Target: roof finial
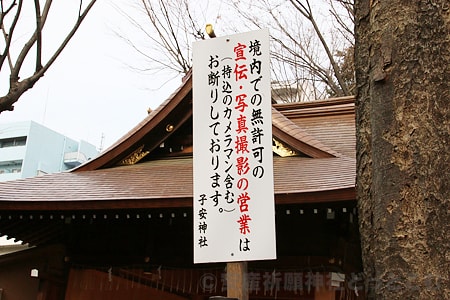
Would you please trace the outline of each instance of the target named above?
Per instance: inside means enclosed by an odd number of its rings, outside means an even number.
[[[206,30],[206,32],[210,38],[215,38],[216,36],[214,32],[213,25],[211,24],[206,24],[205,28]]]

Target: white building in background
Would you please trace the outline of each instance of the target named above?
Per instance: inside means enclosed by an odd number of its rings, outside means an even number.
[[[281,82],[277,81],[273,81],[271,84],[271,88],[272,100],[276,103],[283,103],[302,102],[313,101],[318,99],[316,91],[312,85],[307,81],[301,82],[291,82],[285,81]]]
[[[4,181],[30,177],[69,170],[98,155],[98,151],[95,146],[84,141],[78,142],[33,121],[26,121],[24,122],[4,123],[0,125],[0,181]]]

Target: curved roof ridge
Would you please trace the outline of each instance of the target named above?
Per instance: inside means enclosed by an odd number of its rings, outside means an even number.
[[[272,121],[273,135],[296,150],[315,158],[334,157],[338,157],[342,156],[340,153],[325,145],[289,119],[276,109],[277,108],[272,107]]]
[[[183,100],[186,95],[190,92],[192,85],[192,77],[190,72],[183,79],[182,84],[163,102],[154,110],[153,110],[140,122],[128,132],[99,155],[95,158],[88,161],[78,167],[71,170],[75,172],[83,170],[94,170],[103,167],[111,158],[127,151],[130,146],[147,134],[149,130],[157,125],[164,116],[168,115],[176,106],[176,104],[169,106],[169,104],[173,102],[174,99],[178,99],[177,103]]]
[[[104,151],[100,155],[72,170],[74,172],[80,171],[93,170],[106,167],[119,158],[124,158],[135,150],[142,139],[178,106],[189,93],[192,89],[192,74],[190,71],[183,79],[182,84],[162,103],[132,129]],[[343,156],[340,153],[325,145],[289,119],[289,118],[272,106],[272,125],[274,137],[285,143],[296,150],[314,158],[335,157]]]

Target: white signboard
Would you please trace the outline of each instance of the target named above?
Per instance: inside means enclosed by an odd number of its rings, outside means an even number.
[[[194,227],[194,263],[242,261],[270,259],[276,259],[275,222],[273,180],[272,135],[269,50],[269,34],[267,29],[196,42],[193,46],[193,107],[194,197],[193,201]]]

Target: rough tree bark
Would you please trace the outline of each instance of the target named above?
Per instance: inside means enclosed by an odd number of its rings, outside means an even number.
[[[449,139],[450,87],[450,6],[448,0],[389,1],[367,0],[356,0],[356,41],[355,56],[357,92],[357,184],[364,269],[367,277],[369,299],[449,299],[450,241],[449,235],[450,179]]]

